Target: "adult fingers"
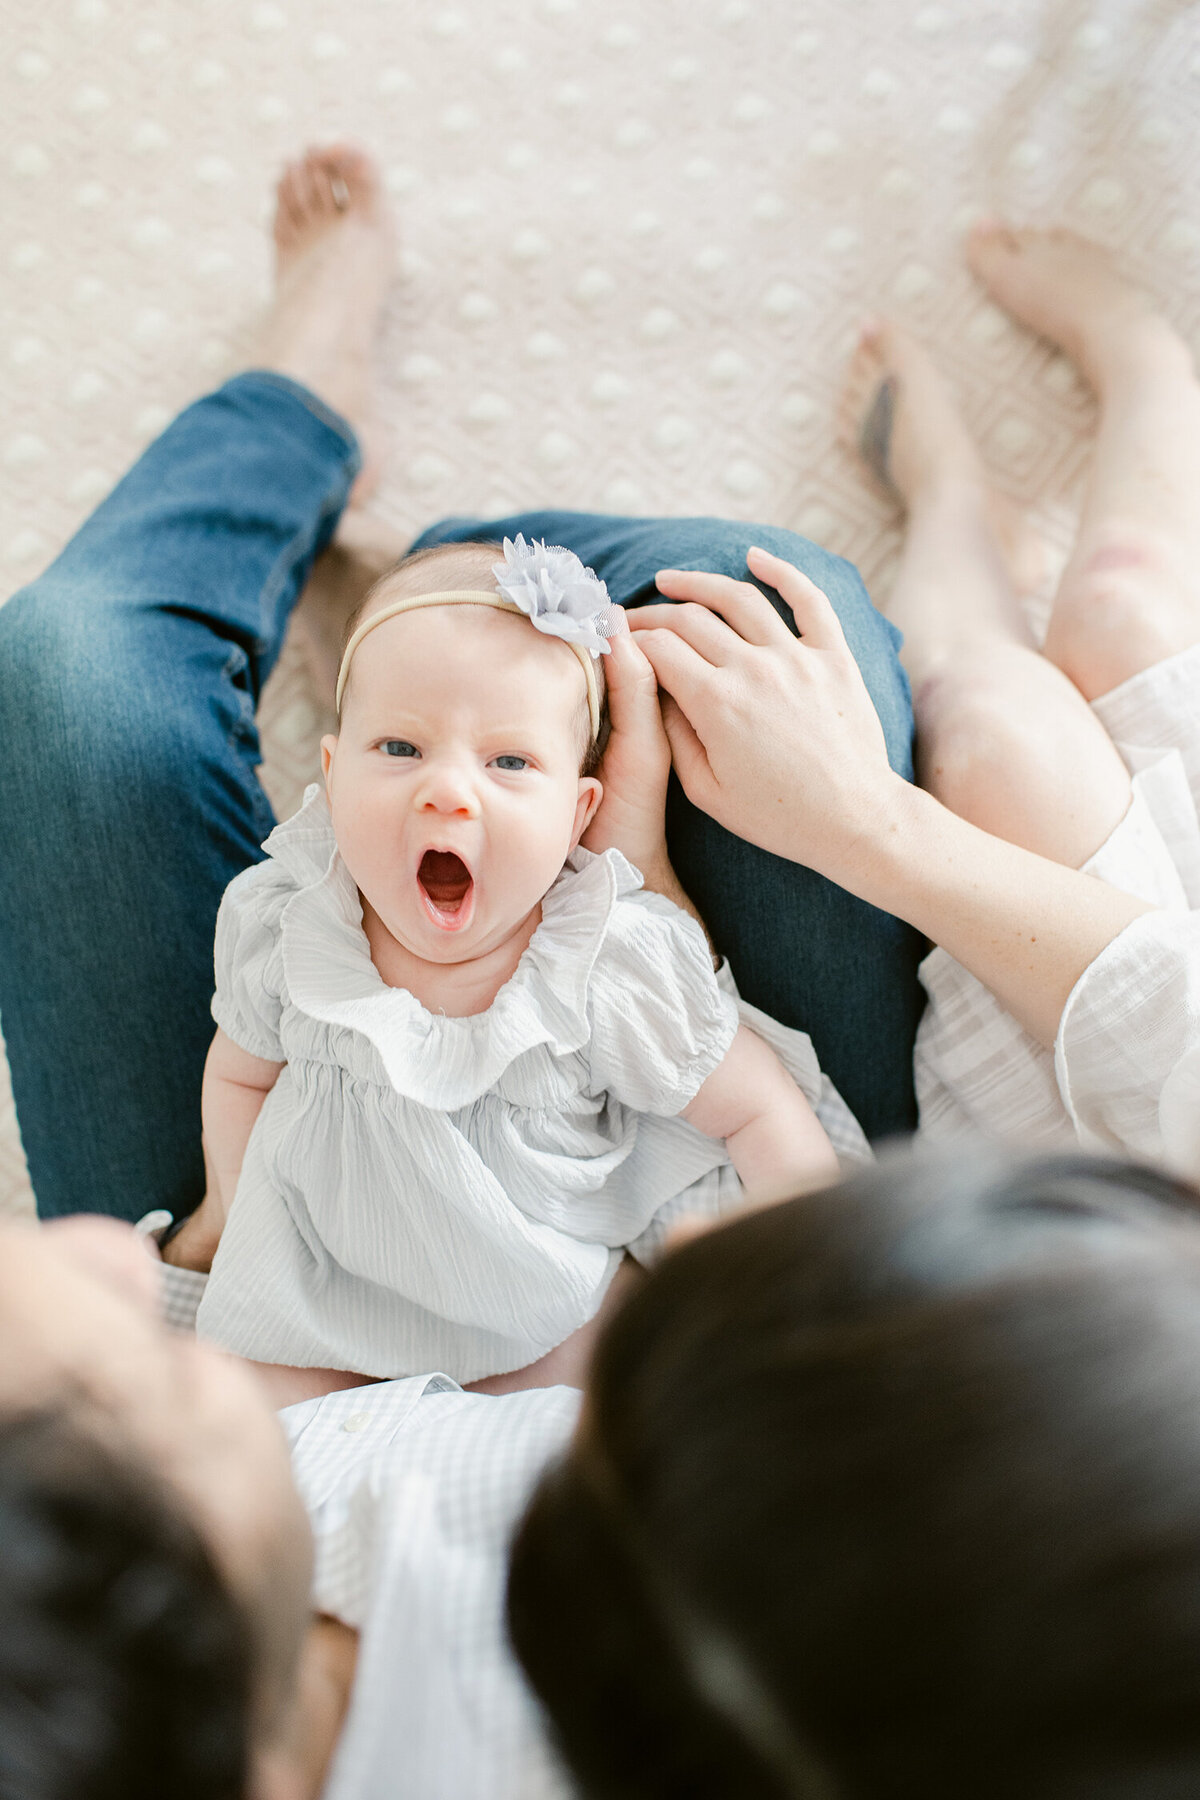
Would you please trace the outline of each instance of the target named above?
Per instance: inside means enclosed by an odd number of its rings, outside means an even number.
[[[845,645],[845,640],[839,619],[830,601],[816,585],[794,565],[755,545],[747,553],[747,563],[752,572],[767,585],[774,587],[791,608],[801,637],[811,647],[828,649]]]
[[[706,571],[680,571],[672,569],[658,572],[656,583],[660,591],[675,600],[695,602],[719,613],[745,642],[762,647],[785,645],[791,641],[791,634],[770,601],[753,585]]]
[[[637,642],[653,668],[659,688],[673,697],[692,721],[703,711],[711,691],[715,670],[692,646],[672,629],[648,629],[637,632]]]
[[[669,605],[649,605],[635,609],[629,614],[631,628],[641,642],[648,631],[665,629],[685,641],[698,656],[714,668],[722,667],[734,660],[745,645],[745,640],[720,617],[703,606],[685,603]]]
[[[716,783],[703,743],[688,719],[670,696],[665,696],[662,703],[663,723],[671,749],[673,765],[688,798],[701,809],[708,811],[716,790]]]

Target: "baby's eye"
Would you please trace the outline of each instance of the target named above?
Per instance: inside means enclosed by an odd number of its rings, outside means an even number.
[[[417,757],[420,753],[414,745],[406,740],[393,740],[385,740],[381,746],[385,755],[391,757]]]
[[[515,755],[500,755],[494,759],[495,766],[506,771],[519,771],[527,767],[527,758]]]

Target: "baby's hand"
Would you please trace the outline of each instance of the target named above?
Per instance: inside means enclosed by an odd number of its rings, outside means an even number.
[[[598,774],[604,787],[602,804],[582,840],[584,847],[596,853],[615,847],[644,874],[665,863],[665,797],[671,762],[670,746],[662,723],[656,676],[647,658],[627,632],[612,639],[612,650],[605,660],[611,733]]]

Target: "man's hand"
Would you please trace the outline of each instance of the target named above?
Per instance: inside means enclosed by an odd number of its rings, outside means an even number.
[[[645,876],[666,863],[665,832],[665,798],[672,753],[663,725],[654,670],[628,632],[611,639],[612,647],[605,664],[611,732],[598,773],[604,788],[600,808],[581,840],[585,848],[596,853],[615,847]]]
[[[210,1272],[221,1234],[221,1225],[214,1221],[210,1201],[207,1197],[162,1248],[161,1255],[164,1263],[206,1274]]]
[[[168,1264],[208,1274],[224,1225],[226,1210],[218,1198],[217,1180],[209,1150],[207,1137],[202,1134],[202,1144],[206,1181],[206,1194],[199,1207],[189,1216],[180,1229],[161,1250],[162,1260]]]
[[[658,589],[683,605],[642,607],[630,615],[630,626],[667,696],[662,711],[677,774],[690,799],[733,833],[781,856],[810,865],[835,880],[866,819],[876,822],[900,778],[890,769],[882,728],[830,601],[794,566],[758,548],[746,557],[752,575],[776,590],[792,609],[801,637],[794,637],[769,601],[751,584],[704,572],[661,571]]]

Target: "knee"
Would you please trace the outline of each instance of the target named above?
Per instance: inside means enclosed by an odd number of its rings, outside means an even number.
[[[958,815],[976,819],[984,801],[1001,787],[1007,787],[1033,751],[1027,722],[1012,705],[1012,696],[999,691],[990,672],[984,667],[955,664],[928,676],[915,695],[918,777],[920,784]]]
[[[746,563],[747,549],[756,544],[796,566],[828,596],[847,631],[866,629],[891,647],[899,639],[896,631],[874,608],[855,565],[796,532],[775,526],[703,518],[679,521],[674,533],[678,539],[681,566],[704,568],[741,580],[751,580]]]
[[[40,583],[18,593],[0,611],[0,658],[5,672],[0,694],[6,717],[16,726],[37,729],[48,724],[60,724],[81,710],[90,716],[94,727],[106,717],[119,661],[111,612],[79,604],[69,592]]]
[[[1067,674],[1087,699],[1096,699],[1139,672],[1193,645],[1200,637],[1200,575],[1155,535],[1139,527],[1115,523],[1089,543],[1086,553],[1067,567],[1045,637],[1045,654]]]
[[[1166,546],[1141,528],[1114,524],[1096,539],[1085,556],[1067,570],[1060,597],[1085,610],[1093,633],[1122,633],[1143,628],[1155,620],[1165,600],[1179,583],[1180,572]]]
[[[119,781],[144,789],[167,761],[176,762],[169,740],[186,736],[181,720],[170,720],[156,703],[156,686],[163,674],[161,651],[143,620],[108,605],[85,606],[69,590],[38,583],[14,596],[0,611],[0,729],[7,743],[28,746],[28,776],[48,793],[75,788],[85,778],[94,804]]]
[[[705,519],[671,522],[675,566],[708,569],[742,581],[752,580],[746,566],[747,549],[756,544],[798,567],[830,599],[881,721],[892,766],[907,777],[911,776],[912,715],[908,681],[899,661],[900,633],[874,606],[855,565],[793,531],[778,527]],[[790,609],[781,599],[769,594],[786,624],[795,629]]]
[[[0,610],[0,665],[4,673],[0,688],[0,712],[10,744],[16,734],[31,733],[33,743],[58,735],[52,728],[69,704],[68,688],[86,682],[93,664],[86,616],[41,582],[16,594]]]

